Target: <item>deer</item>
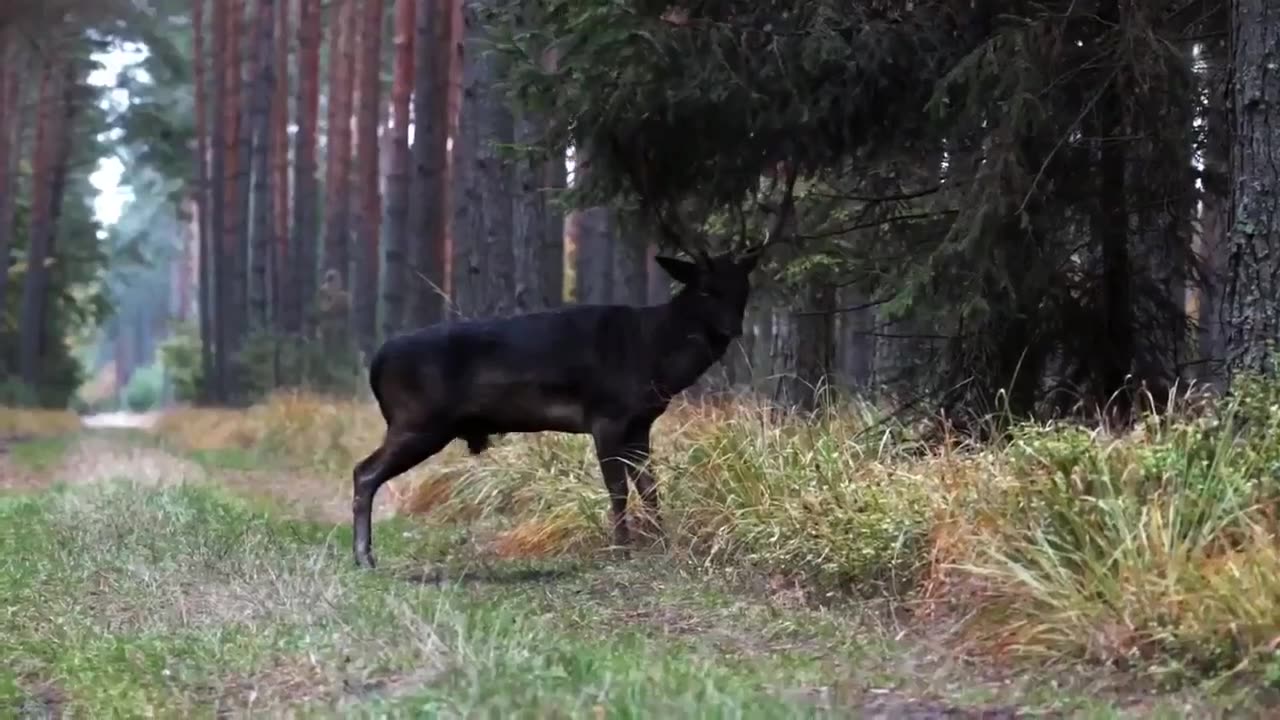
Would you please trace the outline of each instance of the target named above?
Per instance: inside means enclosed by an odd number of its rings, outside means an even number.
[[[626,549],[632,539],[627,515],[630,480],[647,511],[645,534],[663,536],[657,487],[649,467],[651,427],[668,408],[673,398],[694,384],[740,335],[751,288],[750,277],[766,248],[778,241],[793,208],[795,172],[787,174],[783,199],[777,209],[760,206],[775,216],[763,242],[712,256],[703,249],[691,250],[685,239],[692,236],[687,224],[662,213],[657,219],[662,234],[691,260],[659,255],[655,263],[681,286],[667,302],[658,305],[580,304],[506,317],[440,323],[387,339],[370,358],[368,382],[386,425],[383,443],[353,468],[353,550],[356,566],[373,570],[371,514],[374,498],[382,485],[435,455],[456,439],[462,439],[473,456],[485,452],[495,434],[555,432],[590,435],[609,500],[613,546]]]

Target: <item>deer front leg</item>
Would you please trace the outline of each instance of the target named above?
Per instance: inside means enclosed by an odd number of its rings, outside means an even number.
[[[629,545],[629,534],[626,515],[628,492],[625,452],[624,433],[621,428],[613,423],[599,423],[593,429],[592,434],[605,485],[610,499],[614,544],[620,548]]]
[[[626,445],[632,481],[645,506],[644,520],[640,532],[651,539],[660,539],[663,534],[659,504],[659,495],[650,465],[651,457],[650,440],[651,422],[641,422],[629,429]]]

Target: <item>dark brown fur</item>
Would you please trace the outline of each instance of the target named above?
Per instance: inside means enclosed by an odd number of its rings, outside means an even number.
[[[485,451],[493,434],[552,431],[592,435],[610,499],[616,545],[629,544],[626,510],[628,475],[657,523],[658,497],[652,476],[644,466],[649,454],[651,427],[675,395],[692,385],[724,352],[740,331],[758,251],[739,260],[727,255],[691,262],[659,257],[659,264],[684,287],[667,303],[658,306],[578,305],[516,317],[441,324],[387,340],[371,360],[370,383],[388,427],[383,444],[355,467],[353,474],[354,555],[358,565],[373,567],[370,515],[374,496],[384,483],[428,459],[457,437],[463,439],[473,455]]]

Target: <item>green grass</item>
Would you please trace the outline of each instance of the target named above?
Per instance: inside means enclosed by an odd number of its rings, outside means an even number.
[[[13,460],[19,467],[36,472],[49,472],[65,457],[73,442],[74,436],[64,435],[27,440],[13,444],[8,450]]]
[[[287,519],[208,487],[142,488],[119,482],[0,499],[0,684],[0,715],[61,709],[79,717],[139,716],[210,717],[225,711],[276,714],[285,706],[319,716],[703,718],[855,716],[876,703],[933,702],[959,706],[1016,702],[1043,709],[1075,709],[1083,717],[1119,717],[1093,684],[1063,691],[1071,676],[1012,684],[991,679],[927,642],[903,639],[886,614],[860,606],[837,610],[801,605],[744,573],[709,572],[649,551],[627,561],[605,558],[499,561],[480,553],[463,528],[429,530],[401,519],[378,524],[375,535],[383,564],[375,573],[355,571],[349,560],[349,528]]]

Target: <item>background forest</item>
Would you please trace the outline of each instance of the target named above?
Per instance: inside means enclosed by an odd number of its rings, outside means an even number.
[[[188,709],[391,708],[453,716],[658,717],[796,717],[798,707],[875,711],[889,701],[939,700],[919,717],[962,717],[979,703],[1157,716],[1157,695],[1175,717],[1275,717],[1280,679],[1280,394],[1274,358],[1280,318],[1280,0],[676,0],[0,0],[0,605],[0,699],[0,708],[67,705],[91,716]],[[386,337],[424,325],[586,303],[660,304],[674,289],[655,256],[759,242],[786,216],[756,274],[743,337],[656,425],[653,444],[666,536],[626,561],[600,559],[609,542],[600,467],[585,435],[506,436],[475,458],[456,444],[389,484],[376,507],[383,567],[360,575],[350,566],[352,467],[378,445],[385,427],[367,391],[366,360]]]
[[[672,289],[651,258],[665,247],[654,215],[676,213],[711,247],[762,233],[780,168],[798,171],[796,226],[760,275],[745,336],[695,392],[751,391],[778,403],[812,408],[831,390],[965,420],[998,411],[1024,416],[1127,409],[1139,395],[1163,403],[1172,387],[1223,383],[1231,370],[1266,368],[1263,336],[1274,336],[1269,176],[1233,182],[1229,168],[1263,168],[1266,81],[1248,68],[1270,35],[1252,25],[1232,43],[1227,3],[1149,0],[1109,3],[874,2],[645,4],[567,0],[528,2],[424,0],[209,0],[83,3],[67,1],[5,21],[0,191],[5,396],[25,403],[147,406],[166,400],[245,404],[277,387],[359,390],[361,359],[392,333],[444,319],[520,312],[572,302],[659,303]],[[118,161],[125,200],[119,221],[104,228],[94,216],[89,178],[104,158]],[[1227,67],[1234,48],[1239,64],[1233,92]],[[106,58],[121,70],[113,78],[96,68]]]

